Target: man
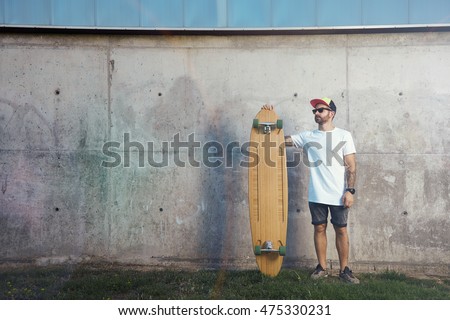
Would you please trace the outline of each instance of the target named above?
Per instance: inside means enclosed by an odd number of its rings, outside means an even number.
[[[328,276],[326,257],[327,245],[327,236],[326,232],[329,212],[331,216],[331,220],[336,234],[336,246],[340,263],[340,269],[339,278],[347,283],[358,284],[359,281],[348,267],[349,243],[347,228],[348,211],[354,202],[356,171],[355,146],[350,132],[335,127],[333,120],[336,114],[336,106],[332,100],[328,98],[311,100],[315,122],[319,125],[317,130],[302,132],[285,138],[287,146],[294,146],[298,148],[303,148],[304,152],[303,156],[307,158],[310,169],[310,178],[308,190],[309,207],[314,227],[314,241],[317,258],[319,263],[311,276],[314,280]],[[273,109],[272,105],[265,105],[263,109]]]

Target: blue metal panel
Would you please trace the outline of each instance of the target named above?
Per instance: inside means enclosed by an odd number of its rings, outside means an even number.
[[[59,0],[55,1],[52,1],[52,6],[53,24],[61,26],[95,26],[95,1],[89,0]]]
[[[322,27],[345,26],[401,25],[416,24],[450,24],[450,0],[0,0],[0,24],[9,25],[74,26],[124,28],[228,28],[276,28],[317,26]]]
[[[226,12],[227,0],[185,0],[185,27],[192,28],[209,28],[226,27],[227,22],[226,17]]]
[[[414,24],[435,24],[450,23],[450,0],[429,0],[425,1],[421,0],[410,0],[410,19],[409,23]]]
[[[347,26],[362,25],[361,4],[361,0],[317,0],[318,10],[318,26]]]
[[[301,27],[314,26],[317,24],[316,15],[316,0],[272,0],[272,19],[274,27]]]
[[[228,27],[235,28],[245,28],[268,27],[272,26],[271,19],[271,0],[228,0]]]
[[[143,27],[162,28],[166,27],[168,28],[183,27],[184,23],[183,15],[183,0],[141,0],[141,19]]]
[[[4,12],[5,16],[5,24],[22,25],[51,25],[51,17],[50,13],[51,7],[50,0],[41,0],[37,1],[33,0],[4,0],[5,2]]]
[[[0,24],[3,24],[5,20],[4,17],[4,0],[0,0]]]
[[[391,25],[408,24],[408,0],[363,0],[362,5],[362,20],[364,25]]]
[[[140,0],[96,0],[97,7],[96,10],[97,19],[96,19],[98,26],[111,27],[140,27]]]

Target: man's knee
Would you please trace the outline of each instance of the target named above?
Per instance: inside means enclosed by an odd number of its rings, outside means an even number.
[[[326,232],[327,226],[327,224],[317,224],[319,225],[314,225],[314,229],[316,233],[322,233]]]
[[[338,236],[343,236],[347,235],[347,227],[335,226],[334,227],[335,231]]]

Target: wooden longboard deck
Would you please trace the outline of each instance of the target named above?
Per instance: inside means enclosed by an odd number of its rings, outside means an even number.
[[[273,110],[262,110],[255,116],[256,122],[260,124],[256,127],[255,120],[251,131],[249,152],[253,155],[258,155],[257,163],[252,163],[249,168],[249,198],[250,220],[253,250],[258,246],[265,248],[263,243],[270,241],[274,250],[278,250],[282,247],[286,248],[286,240],[288,216],[288,199],[286,157],[284,134],[282,126],[271,126],[270,133],[264,133],[264,123],[277,123],[278,117]],[[276,276],[282,267],[283,256],[278,252],[265,252],[255,254],[258,267],[262,273],[271,276]]]

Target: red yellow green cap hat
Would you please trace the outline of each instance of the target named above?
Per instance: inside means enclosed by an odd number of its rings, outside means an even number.
[[[317,104],[323,104],[329,107],[332,111],[336,112],[336,106],[332,100],[330,98],[324,97],[325,98],[318,99],[314,99],[310,101],[311,105],[315,108]]]

